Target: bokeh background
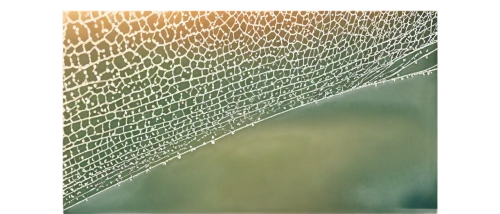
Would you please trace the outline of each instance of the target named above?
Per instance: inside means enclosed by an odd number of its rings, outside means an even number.
[[[499,18],[495,16],[495,1],[488,0],[466,1],[425,0],[419,1],[324,1],[320,0],[283,2],[262,0],[246,1],[175,1],[169,2],[169,7],[185,8],[192,7],[282,7],[297,8],[304,7],[327,8],[331,7],[344,8],[440,8],[440,51],[441,55],[440,108],[440,157],[441,161],[440,198],[440,208],[476,208],[495,207],[495,192],[498,188],[495,169],[496,160],[495,138],[496,126],[495,114],[500,108],[495,103],[500,88],[495,80],[495,64],[498,54],[496,47],[496,24]],[[2,56],[0,65],[2,73],[2,124],[2,137],[0,163],[2,181],[0,185],[0,213],[57,213],[61,208],[61,189],[56,189],[57,209],[53,197],[54,192],[53,165],[58,167],[56,176],[61,176],[61,139],[50,134],[54,131],[53,123],[54,67],[53,57],[54,47],[54,8],[47,7],[87,8],[100,7],[111,8],[116,7],[116,2],[99,0],[77,1],[63,1],[58,2],[30,1],[2,1],[5,8],[1,10]],[[120,7],[165,7],[165,1],[122,1]],[[61,104],[61,70],[56,71],[57,104]],[[55,156],[52,145],[55,141],[58,149]],[[476,210],[468,210],[461,213],[480,213]],[[60,46],[56,46],[56,56],[60,56]],[[38,108],[32,108],[34,102]],[[32,212],[21,212],[28,209]],[[60,14],[55,20],[60,20]]]
[[[429,74],[360,89],[288,112],[226,137],[214,144],[185,155],[179,160],[172,161],[134,179],[96,195],[85,202],[68,209],[65,213],[159,213],[284,212],[302,213],[319,212],[325,213],[352,212],[435,212],[437,207],[437,73]]]
[[[150,172],[94,197],[70,209],[65,213],[190,213],[231,212],[239,213],[320,212],[435,212],[437,205],[437,90],[438,74],[420,76],[407,80],[359,90],[292,111],[240,131],[236,134],[225,137],[213,145],[200,148],[196,153],[187,154],[180,160],[175,160]],[[437,63],[437,55],[426,62]]]

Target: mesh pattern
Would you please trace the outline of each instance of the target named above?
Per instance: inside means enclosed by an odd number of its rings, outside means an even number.
[[[64,209],[68,208],[105,189],[120,183],[152,168],[206,144],[214,143],[219,138],[278,114],[343,92],[397,78],[402,78],[401,70],[437,50],[437,12],[63,12],[63,19],[63,130]],[[417,72],[424,73],[436,70],[436,65]]]

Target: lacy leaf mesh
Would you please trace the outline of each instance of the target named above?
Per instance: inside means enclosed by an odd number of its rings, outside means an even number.
[[[437,12],[319,12],[282,11],[278,12],[63,12],[63,116],[64,209],[68,208],[107,188],[116,185],[152,168],[206,144],[213,144],[218,138],[300,106],[357,88],[404,77],[401,70],[437,51]],[[425,73],[437,70],[435,65],[415,72]]]

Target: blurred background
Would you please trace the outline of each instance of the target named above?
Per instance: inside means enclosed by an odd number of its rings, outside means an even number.
[[[437,125],[438,73],[428,76],[422,76],[359,90],[297,109],[259,123],[218,140],[215,145],[205,146],[185,155],[134,179],[91,198],[86,202],[69,209],[66,213],[142,213],[146,214],[169,213],[315,213],[434,212],[437,206],[437,152],[438,148]],[[437,64],[437,51],[426,59],[401,71],[402,75],[426,69]],[[96,66],[97,72],[125,65],[121,57],[113,58],[113,64]],[[153,42],[136,51],[146,57],[155,46]],[[169,63],[194,70],[193,64],[179,60]],[[136,57],[132,60],[145,68],[152,60],[141,61],[145,57]],[[386,28],[399,26],[395,34],[404,32],[405,28],[392,22]],[[77,44],[78,32],[65,35]],[[98,54],[88,53],[94,57],[80,63],[100,59]],[[143,76],[163,70],[146,69]],[[181,69],[164,68],[174,75]],[[227,60],[220,56],[218,64],[223,65]],[[66,75],[76,72],[72,69],[65,69]],[[136,88],[148,84],[137,81]],[[214,53],[228,51],[223,49],[214,49]],[[142,34],[137,34],[137,41],[142,41]],[[131,68],[122,74],[136,72]],[[82,82],[85,78],[80,74],[78,81]],[[280,41],[270,38],[261,41]],[[418,45],[423,39],[409,45]],[[131,93],[122,89],[119,93]],[[162,37],[159,33],[150,36]],[[436,43],[430,49],[437,49]],[[67,53],[74,53],[70,47]],[[394,66],[399,66],[401,62],[396,62]],[[358,41],[345,39],[341,41]],[[389,60],[387,56],[380,59]],[[431,30],[422,34],[430,34]]]
[[[151,171],[101,193],[65,211],[65,213],[188,213],[257,212],[324,213],[355,212],[371,213],[388,212],[436,212],[437,204],[437,73],[421,75],[410,78],[363,88],[288,112],[223,138],[212,145],[208,145]]]

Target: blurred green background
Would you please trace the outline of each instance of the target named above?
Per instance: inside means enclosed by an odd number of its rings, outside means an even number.
[[[260,123],[217,141],[215,145],[208,145],[157,168],[149,172],[94,196],[87,201],[68,209],[64,213],[167,213],[276,212],[307,213],[314,212],[330,213],[347,212],[434,212],[437,207],[437,73],[429,75],[420,75],[410,78],[363,88],[288,112]]]

